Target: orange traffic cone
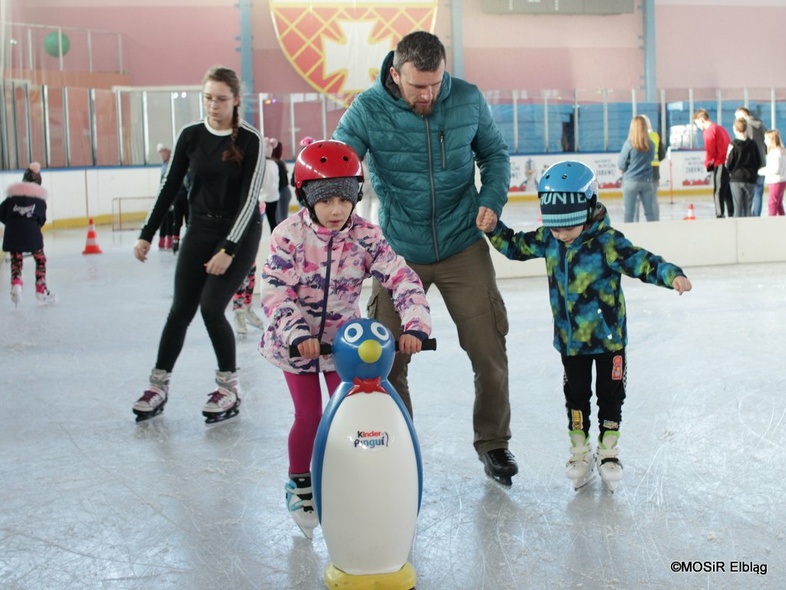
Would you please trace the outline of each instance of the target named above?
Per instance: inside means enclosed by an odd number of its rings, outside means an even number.
[[[94,222],[92,218],[90,218],[86,244],[83,254],[101,254],[102,252],[97,242],[97,236]]]
[[[685,220],[696,220],[694,206],[693,204],[689,204],[688,208],[687,215],[684,219]]]

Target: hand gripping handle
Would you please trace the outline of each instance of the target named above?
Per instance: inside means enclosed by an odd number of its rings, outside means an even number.
[[[422,341],[422,350],[424,351],[429,350],[434,352],[437,348],[437,339],[429,338]],[[332,345],[328,343],[320,343],[320,355],[332,354]],[[289,345],[289,354],[292,359],[300,356],[300,354],[297,345]],[[395,348],[398,352],[398,344],[396,341]]]

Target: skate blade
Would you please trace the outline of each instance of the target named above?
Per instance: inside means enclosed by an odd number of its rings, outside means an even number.
[[[316,527],[312,528],[302,526],[298,525],[299,528],[303,534],[307,539],[312,540],[314,535],[314,531]]]
[[[585,477],[577,480],[572,480],[573,482],[574,491],[578,492],[586,487],[595,480],[595,474],[591,473]]]
[[[604,479],[604,485],[607,490],[612,494],[614,494],[619,484],[619,480],[615,481],[605,481]]]
[[[159,407],[159,408],[151,412],[145,412],[137,410],[132,410],[136,416],[136,422],[138,423],[146,421],[151,419],[159,415],[163,412],[163,407]]]
[[[499,487],[508,490],[512,487],[512,476],[497,476],[491,475],[487,473],[488,479]]]
[[[239,414],[240,399],[238,399],[235,405],[230,409],[223,412],[215,413],[202,411],[205,418],[205,423],[209,425],[219,423],[233,418]]]

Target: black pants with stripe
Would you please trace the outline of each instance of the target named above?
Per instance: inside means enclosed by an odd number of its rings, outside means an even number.
[[[206,218],[192,215],[187,232],[181,243],[174,279],[174,299],[160,341],[156,368],[171,372],[182,349],[188,328],[197,311],[201,309],[201,314],[214,350],[220,371],[236,371],[236,346],[234,332],[225,315],[225,311],[232,297],[247,275],[256,258],[262,231],[261,221],[258,215],[251,221],[246,234],[238,245],[233,261],[225,273],[219,276],[206,274],[205,265],[218,251],[231,228],[232,220]]]
[[[627,366],[624,349],[618,351],[592,355],[570,356],[562,356],[564,371],[564,382],[563,386],[570,430],[583,430],[588,436],[591,423],[591,408],[593,365],[596,373],[595,387],[598,409],[598,420],[601,435],[607,430],[618,430],[621,420],[621,409],[626,395],[625,391]]]

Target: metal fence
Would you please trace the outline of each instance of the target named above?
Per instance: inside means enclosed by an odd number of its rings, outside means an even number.
[[[62,71],[85,72],[106,72],[119,73],[123,72],[123,48],[121,35],[116,32],[90,29],[9,22],[0,27],[5,41],[0,47],[0,64],[5,72]]]
[[[155,147],[160,142],[172,147],[181,127],[204,116],[200,87],[87,89],[41,86],[28,81],[3,78],[0,88],[4,105],[0,112],[0,169],[21,169],[36,160],[48,167],[135,166],[160,162]],[[768,128],[786,129],[786,89],[662,89],[656,102],[641,100],[637,90],[623,89],[484,92],[512,155],[569,152],[618,152],[627,137],[631,117],[645,113],[671,149],[703,149],[702,137],[692,122],[692,113],[700,107],[708,110],[712,119],[731,132],[735,108],[746,105]],[[329,96],[317,93],[279,94],[259,94],[244,97],[246,116],[268,136],[282,140],[285,159],[294,159],[303,136],[328,137],[350,102],[352,96]]]

